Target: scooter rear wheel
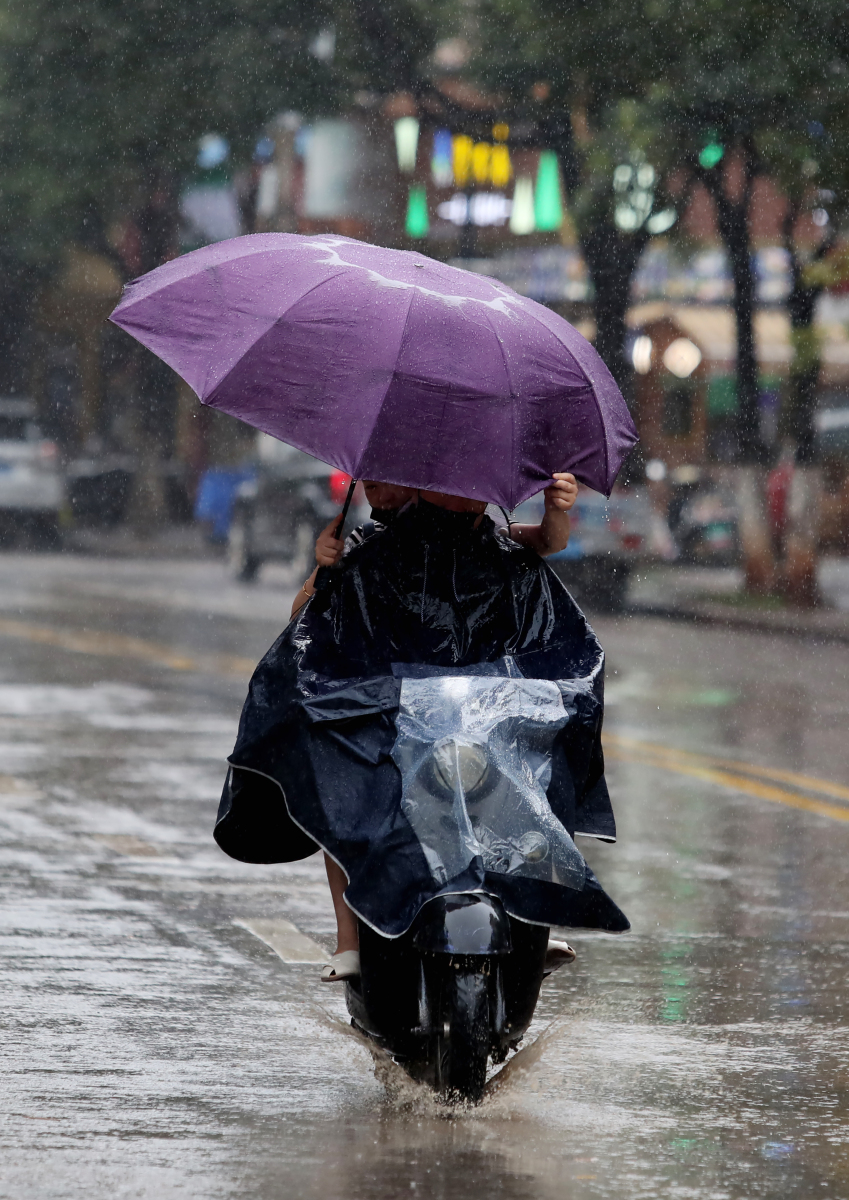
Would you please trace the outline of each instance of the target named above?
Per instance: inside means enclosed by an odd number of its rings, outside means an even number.
[[[451,962],[445,972],[436,1050],[437,1087],[446,1100],[477,1103],[482,1099],[486,1080],[486,1070],[491,1040],[488,977],[477,967]]]

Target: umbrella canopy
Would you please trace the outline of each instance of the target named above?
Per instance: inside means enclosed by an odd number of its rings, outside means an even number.
[[[175,369],[204,402],[359,478],[367,478],[481,499],[511,508],[542,489],[555,471],[571,471],[588,486],[609,495],[622,461],[637,438],[628,409],[610,373],[590,344],[565,320],[493,279],[453,268],[416,253],[391,250],[340,237],[268,233],[222,241],[173,260],[129,284],[111,319]]]

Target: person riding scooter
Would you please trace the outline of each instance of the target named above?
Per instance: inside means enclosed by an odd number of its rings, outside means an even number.
[[[132,282],[111,318],[176,370],[204,402],[358,478],[376,477],[422,489],[410,504],[306,587],[315,589],[252,675],[214,832],[225,852],[247,862],[287,862],[324,850],[346,876],[345,901],[358,920],[361,975],[345,985],[351,1020],[445,1094],[481,1098],[489,1059],[501,1063],[529,1027],[541,982],[549,928],[554,925],[622,931],[628,920],[601,888],[571,839],[579,833],[612,841],[616,833],[601,758],[604,653],[580,610],[532,547],[502,534],[481,510],[485,501],[512,509],[565,468],[608,497],[637,433],[624,398],[597,352],[569,322],[499,282],[414,253],[371,246],[349,238],[271,233],[233,239],[197,250]]]
[[[346,980],[346,1002],[355,1025],[445,1097],[476,1101],[483,1095],[488,1061],[501,1062],[528,1030],[545,971],[551,925],[623,932],[629,921],[601,887],[572,840],[577,833],[615,841],[615,823],[604,778],[600,736],[603,708],[603,652],[581,611],[538,554],[497,531],[482,502],[420,491],[397,515],[313,578],[313,592],[260,663],[251,682],[215,826],[215,838],[228,855],[250,862],[288,862],[324,850],[341,930],[339,950],[328,974]]]
[[[246,862],[285,862],[305,857],[320,846],[344,873],[346,908],[390,938],[404,932],[428,898],[440,892],[415,832],[401,809],[401,779],[392,755],[402,677],[418,670],[467,671],[490,669],[507,659],[516,673],[557,680],[573,718],[559,736],[548,801],[565,830],[614,841],[615,825],[604,778],[600,741],[603,652],[580,611],[537,553],[498,532],[479,501],[422,492],[384,528],[345,555],[334,569],[314,576],[314,592],[258,666],[250,686],[215,829],[216,840],[227,853]],[[549,884],[517,887],[504,876],[477,863],[468,878],[502,896],[518,917],[545,924],[623,931],[629,924],[587,869],[580,890]]]
[[[355,529],[346,541],[336,536],[340,531],[338,518],[334,518],[321,533],[316,543],[316,559],[319,565],[296,595],[292,608],[293,618],[313,593],[316,575],[320,567],[334,567],[348,548],[352,549],[392,520],[405,505],[415,501],[417,494],[414,489],[367,479],[362,485],[372,509],[370,527]],[[577,497],[577,482],[571,473],[559,473],[545,491],[545,516],[539,525],[509,524],[498,531],[516,542],[530,547],[543,557],[559,552],[568,546],[570,530],[569,512]],[[345,902],[344,893],[348,880],[341,868],[325,853],[325,863],[337,924],[337,943],[332,962],[323,969],[321,979],[326,983],[343,981],[359,974],[357,919]],[[575,959],[575,952],[565,941],[550,941],[547,959],[549,971]],[[462,500],[437,493],[425,493],[425,498],[446,508]],[[479,502],[463,500],[455,511],[483,512],[486,507]]]

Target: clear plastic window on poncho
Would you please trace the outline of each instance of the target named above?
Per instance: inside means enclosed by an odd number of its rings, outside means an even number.
[[[420,842],[435,881],[442,886],[465,870],[477,855],[488,871],[548,881],[580,890],[585,881],[585,863],[572,838],[550,808],[546,795],[550,779],[553,741],[568,719],[557,683],[541,680],[454,675],[419,679],[403,678],[393,756],[402,776],[402,808]]]

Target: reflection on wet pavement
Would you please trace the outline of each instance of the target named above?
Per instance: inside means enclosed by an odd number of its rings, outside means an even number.
[[[284,960],[299,931],[325,950],[331,946],[332,914],[319,858],[290,866],[248,867],[223,857],[209,833],[243,691],[243,678],[215,667],[221,656],[255,660],[275,637],[296,583],[280,573],[253,590],[227,583],[218,563],[106,563],[6,555],[0,585],[0,618],[60,631],[133,638],[192,661],[188,667],[19,636],[0,639],[0,815],[3,899],[3,1132],[0,1195],[12,1198],[309,1198],[390,1200],[409,1195],[455,1200],[475,1195],[518,1199],[849,1197],[847,974],[849,967],[849,812],[849,648],[641,619],[598,621],[609,660],[609,776],[621,834],[618,846],[581,846],[634,925],[626,937],[574,934],[579,960],[546,983],[531,1044],[511,1061],[479,1110],[450,1116],[346,1030],[342,993],[317,984],[318,965]],[[769,790],[823,806],[792,805]]]

